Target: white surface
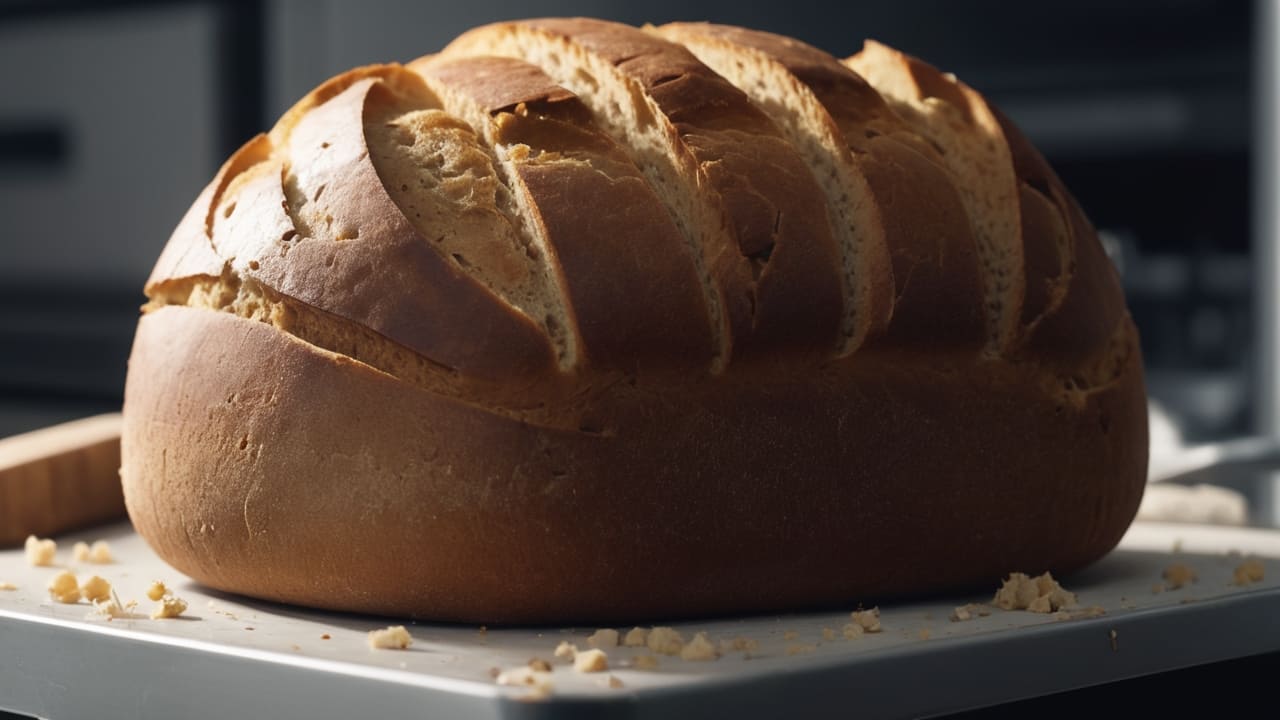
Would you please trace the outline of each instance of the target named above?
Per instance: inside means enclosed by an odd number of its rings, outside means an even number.
[[[947,620],[955,605],[991,600],[991,592],[882,607],[883,632],[845,641],[839,633],[850,611],[672,623],[687,638],[702,630],[718,641],[748,636],[760,645],[749,657],[731,652],[713,662],[691,662],[663,656],[656,672],[629,668],[638,648],[609,649],[610,673],[622,681],[622,688],[607,688],[607,674],[585,675],[556,660],[551,697],[540,703],[514,702],[529,691],[495,685],[490,669],[522,667],[532,656],[551,660],[556,644],[566,639],[584,648],[591,629],[500,629],[407,623],[415,641],[408,651],[369,650],[365,633],[397,622],[388,619],[325,613],[225,596],[201,588],[160,562],[126,525],[60,537],[58,559],[84,579],[94,573],[111,580],[122,600],[139,600],[137,619],[90,619],[90,606],[53,603],[43,588],[62,567],[29,567],[20,549],[0,551],[0,579],[19,586],[0,595],[0,708],[48,717],[75,717],[91,710],[101,717],[248,717],[265,711],[279,717],[350,713],[361,707],[388,712],[412,707],[509,717],[562,707],[592,708],[601,715],[658,716],[674,708],[711,713],[740,701],[748,715],[773,713],[752,699],[765,688],[791,693],[795,709],[820,712],[858,686],[865,716],[948,711],[1280,648],[1280,623],[1266,620],[1280,598],[1280,561],[1268,559],[1266,580],[1244,588],[1229,585],[1240,551],[1280,559],[1280,533],[1238,528],[1143,524],[1134,527],[1121,550],[1063,584],[1079,594],[1081,605],[1105,608],[1104,617],[1063,620],[1051,616],[1000,611],[962,623]],[[184,620],[152,621],[144,592],[152,579],[161,579],[191,605]],[[119,562],[111,565],[70,564],[72,542],[107,538]],[[1152,592],[1165,566],[1182,561],[1196,569],[1200,581],[1177,591]],[[927,697],[909,691],[929,664],[950,668]],[[823,628],[834,630],[837,639],[823,640]]]

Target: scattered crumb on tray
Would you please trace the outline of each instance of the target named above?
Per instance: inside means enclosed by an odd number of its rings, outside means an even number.
[[[636,656],[632,660],[632,667],[641,670],[654,670],[660,665],[657,656],[645,654]]]
[[[570,643],[566,641],[563,641],[558,644],[553,653],[553,657],[564,659],[573,660],[578,651],[576,645]]]
[[[497,684],[505,686],[516,686],[529,688],[534,697],[544,697],[553,690],[553,684],[548,674],[525,667],[519,667],[501,672],[498,668],[493,668],[491,672]]]
[[[680,657],[687,661],[709,661],[718,659],[719,654],[714,644],[708,638],[705,632],[699,632],[680,650]]]
[[[80,587],[81,593],[85,599],[91,602],[104,602],[110,599],[112,591],[111,584],[100,576],[94,575],[82,583]]]
[[[73,546],[72,554],[75,561],[80,563],[109,564],[115,562],[108,543],[104,540],[97,540],[91,545],[82,541],[76,542]]]
[[[811,653],[816,650],[816,646],[809,644],[791,643],[786,648],[786,655],[789,656],[802,655]]]
[[[646,643],[648,648],[654,652],[667,655],[679,655],[684,645],[684,640],[679,632],[670,627],[658,626],[649,631]]]
[[[927,628],[923,628],[918,631],[918,636],[920,640],[929,640],[931,637],[931,630]]]
[[[634,627],[627,632],[622,641],[623,645],[629,647],[641,647],[645,646],[647,641],[648,631],[640,627]]]
[[[859,626],[867,633],[876,633],[881,632],[880,612],[877,606],[870,609],[854,611],[850,614],[853,623]]]
[[[1243,586],[1262,581],[1265,575],[1265,566],[1259,559],[1251,558],[1234,567],[1232,584],[1239,586]]]
[[[48,583],[47,588],[52,599],[60,603],[71,604],[79,603],[81,596],[81,591],[74,574],[68,571],[64,571],[54,576]]]
[[[151,600],[156,601],[160,601],[169,591],[163,582],[159,580],[154,580],[148,588],[145,595]]]
[[[848,623],[842,627],[842,634],[845,639],[850,640],[857,638],[863,635],[865,631],[862,626],[855,623]]]
[[[794,640],[798,638],[798,632],[791,630],[787,630],[789,631],[784,632],[783,639],[787,641]]]
[[[32,566],[51,566],[55,561],[57,545],[53,539],[42,539],[30,534],[26,539],[24,545],[24,552],[27,563]]]
[[[544,672],[549,673],[553,671],[551,663],[543,659],[535,657],[530,659],[527,664],[530,669],[539,672]]]
[[[4,581],[0,581],[0,591],[12,591],[17,590],[17,586],[12,583]]]
[[[607,629],[597,629],[592,635],[587,638],[587,644],[593,648],[610,648],[618,646],[619,638],[619,634],[617,630]]]
[[[1105,609],[1099,606],[1091,606],[1083,608],[1076,608],[1060,610],[1054,613],[1054,618],[1058,620],[1065,620],[1084,619],[1100,617],[1106,614]]]
[[[1048,613],[1073,607],[1077,604],[1076,596],[1062,588],[1049,572],[1033,578],[1023,573],[1015,572],[1006,579],[995,595],[994,604],[1004,610],[1025,610],[1035,613]]]
[[[830,642],[835,640],[836,634],[834,630],[828,627],[824,627],[821,632],[822,638],[824,642]]]
[[[1172,590],[1177,590],[1189,584],[1197,581],[1197,575],[1194,569],[1183,563],[1174,563],[1165,568],[1162,574],[1167,589]]]
[[[172,619],[180,617],[188,607],[186,601],[171,594],[166,594],[160,598],[150,615],[151,619]]]
[[[971,603],[954,608],[950,616],[951,622],[959,622],[971,620],[975,617],[985,617],[990,615],[990,610],[986,605],[975,603]]]
[[[406,628],[402,626],[391,626],[381,629],[372,630],[368,634],[368,643],[370,648],[377,649],[407,649],[412,643],[412,638]]]
[[[575,654],[573,661],[574,670],[581,673],[594,673],[607,671],[609,666],[607,656],[605,652],[597,648],[594,648],[586,650],[580,651]]]

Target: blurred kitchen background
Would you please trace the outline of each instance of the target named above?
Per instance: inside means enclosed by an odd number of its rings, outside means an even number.
[[[118,408],[142,284],[172,227],[227,155],[317,83],[354,65],[416,58],[475,24],[518,16],[585,14],[632,22],[708,19],[788,33],[843,57],[859,49],[863,37],[875,37],[930,60],[986,93],[1022,126],[1077,194],[1122,270],[1130,305],[1142,332],[1150,391],[1185,440],[1203,441],[1249,433],[1270,422],[1274,333],[1276,267],[1275,2],[1176,0],[1116,3],[1101,0],[1031,3],[924,0],[853,3],[648,1],[634,4],[620,0],[431,3],[268,0],[257,2],[0,2],[0,436],[86,414]]]

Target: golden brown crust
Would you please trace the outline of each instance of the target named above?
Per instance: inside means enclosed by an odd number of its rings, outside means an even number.
[[[592,121],[590,110],[536,67],[511,58],[427,58],[410,65],[442,94],[454,94],[475,105],[497,150],[513,165],[519,191],[527,193],[531,214],[554,252],[585,347],[586,361],[599,367],[631,371],[651,364],[670,365],[672,358],[689,368],[707,368],[715,351],[707,306],[692,257],[677,227],[630,158]],[[609,208],[608,212],[583,212],[583,208]]]
[[[649,121],[665,123],[695,166],[697,191],[723,224],[707,251],[707,265],[718,288],[734,355],[783,350],[828,351],[839,344],[839,323],[843,290],[838,270],[838,255],[819,188],[807,167],[766,115],[750,103],[746,96],[679,46],[619,23],[578,18],[533,20],[474,29],[444,50],[446,54],[458,55],[513,51],[490,46],[485,37],[524,32],[528,42],[567,43],[610,64],[654,105],[659,115]]]
[[[1070,572],[1112,549],[1135,514],[1146,474],[1146,412],[1138,339],[1114,274],[1088,221],[1052,171],[1006,120],[997,129],[1016,180],[1019,229],[1027,245],[1014,270],[1033,287],[1010,311],[1018,333],[1012,346],[986,346],[968,213],[931,143],[909,129],[854,76],[794,45],[772,48],[832,112],[875,199],[892,259],[879,286],[893,289],[877,321],[888,330],[841,356],[842,306],[861,289],[846,287],[822,187],[766,114],[678,46],[612,23],[547,20],[483,29],[416,73],[392,65],[357,69],[321,86],[229,161],[182,221],[147,286],[151,301],[137,331],[126,391],[122,478],[129,511],[140,533],[175,567],[216,588],[315,607],[480,622],[602,622],[823,606],[988,584],[1012,570]],[[537,69],[507,60],[466,59],[508,31],[547,51],[602,57],[627,103],[657,108],[689,165],[719,223],[707,265],[635,148],[621,147],[605,101],[556,87],[545,51]],[[733,355],[713,374],[707,361],[718,348],[716,292],[732,325]],[[949,81],[937,90],[971,112],[977,93]]]
[[[1113,548],[1137,508],[1145,468],[1145,446],[1131,441],[1146,414],[1137,365],[1129,364],[1119,382],[1092,394],[1080,409],[1057,406],[1041,388],[1039,373],[1024,366],[929,355],[862,353],[859,361],[793,374],[692,381],[678,388],[621,385],[601,402],[617,423],[610,436],[540,430],[416,390],[395,379],[240,318],[185,308],[167,308],[144,317],[135,346],[126,403],[124,484],[134,523],[167,562],[211,587],[317,607],[479,622],[619,621],[844,604],[920,591],[985,585],[1014,568],[1068,572]]]
[[[779,64],[818,100],[826,112],[823,120],[845,159],[865,181],[874,210],[865,221],[879,226],[874,234],[861,240],[866,246],[859,260],[869,266],[861,281],[873,283],[880,277],[893,277],[893,298],[878,299],[893,308],[885,340],[889,345],[980,346],[985,340],[981,276],[968,217],[950,175],[936,163],[936,155],[926,141],[911,131],[866,81],[830,55],[791,38],[737,27],[702,23],[675,23],[656,30],[670,39],[687,43],[709,43],[746,61],[754,51]],[[880,253],[886,253],[892,268],[884,266]]]

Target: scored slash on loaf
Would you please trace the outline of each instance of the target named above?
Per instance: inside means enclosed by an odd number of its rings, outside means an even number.
[[[916,59],[874,42],[844,61],[785,36],[696,22],[640,28],[587,19],[541,19],[483,26],[411,64],[361,67],[324,83],[231,157],[181,221],[149,280],[126,392],[122,477],[133,522],[164,559],[218,589],[334,609],[485,622],[590,621],[797,608],[988,583],[1015,570],[1070,572],[1110,551],[1134,516],[1146,473],[1146,418],[1140,351],[1116,276],[1082,210],[1030,142],[974,89]]]

